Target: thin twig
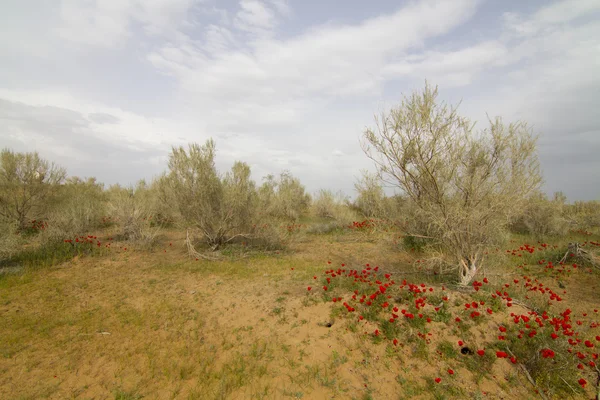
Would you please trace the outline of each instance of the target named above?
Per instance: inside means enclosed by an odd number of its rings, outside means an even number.
[[[561,376],[562,377],[560,377],[563,382],[573,391],[573,393],[577,394],[577,393],[573,387]]]
[[[548,400],[544,393],[540,390],[531,376],[524,365],[522,363],[518,363],[518,365],[521,369],[529,381],[534,387],[542,399],[547,400]],[[511,355],[511,356],[516,358],[513,352],[507,347],[506,349]]]

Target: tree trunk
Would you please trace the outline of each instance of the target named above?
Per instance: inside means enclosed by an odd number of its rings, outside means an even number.
[[[475,259],[468,258],[464,258],[460,260],[461,264],[459,268],[459,284],[463,286],[469,285],[475,276],[478,270]]]

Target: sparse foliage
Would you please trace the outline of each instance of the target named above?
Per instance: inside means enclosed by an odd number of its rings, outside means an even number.
[[[301,215],[307,211],[311,203],[311,196],[305,192],[305,188],[301,183],[298,178],[293,177],[288,171],[281,173],[278,179],[271,175],[265,176],[265,181],[258,191],[260,208],[266,216],[295,221],[299,219]]]
[[[321,189],[315,196],[311,206],[312,214],[317,217],[330,220],[329,222],[312,225],[309,231],[313,233],[320,233],[329,232],[336,229],[345,228],[358,218],[355,212],[350,208],[348,199],[340,192],[335,194],[329,190]]]
[[[155,239],[161,227],[153,227],[151,222],[152,216],[152,211],[148,199],[148,187],[145,181],[141,180],[135,187],[124,188],[119,185],[111,186],[108,191],[109,200],[108,205],[109,212],[116,220],[120,231],[119,233],[124,239],[136,242],[145,245],[151,245]]]
[[[59,185],[66,177],[66,173],[64,169],[39,157],[38,153],[16,153],[5,148],[0,154],[0,218],[8,223],[16,222],[19,230],[25,229],[29,220],[42,218],[47,209],[51,199],[58,189]]]
[[[365,130],[363,148],[368,157],[374,161],[382,178],[403,191],[427,224],[426,235],[434,237],[448,251],[454,255],[459,266],[459,279],[462,284],[467,284],[473,279],[483,258],[484,249],[498,238],[514,213],[522,209],[528,196],[540,186],[541,179],[536,151],[536,139],[526,124],[519,122],[505,125],[499,117],[489,121],[489,127],[480,133],[473,133],[473,124],[467,119],[458,115],[457,109],[437,102],[438,90],[426,84],[424,90],[404,99],[401,106],[376,119],[376,128]]]
[[[71,177],[66,180],[66,183],[60,186],[57,192],[56,201],[48,215],[48,228],[45,229],[44,236],[46,240],[62,240],[76,236],[88,234],[90,230],[98,227],[103,216],[106,215],[106,198],[102,184],[97,182],[95,178],[89,178],[86,180],[76,177]]]
[[[0,260],[10,257],[16,253],[20,250],[20,245],[22,241],[21,237],[18,235],[17,226],[16,222],[0,221]]]
[[[255,212],[255,184],[250,178],[250,168],[246,163],[236,162],[229,173],[222,179],[217,172],[214,164],[215,154],[215,144],[212,139],[207,141],[205,145],[190,144],[187,152],[183,147],[173,148],[169,160],[169,183],[179,210],[185,222],[200,230],[211,247],[215,250],[236,237],[251,234],[253,217]]]
[[[380,179],[378,179],[377,175],[369,173],[368,171],[362,171],[361,179],[355,183],[355,190],[359,193],[354,203],[356,208],[367,218],[379,218],[383,216],[384,212],[384,203],[385,195]]]
[[[565,210],[565,200],[564,195],[556,194],[553,200],[549,200],[546,195],[540,192],[536,192],[529,197],[527,202],[523,209],[523,213],[510,225],[512,229],[520,233],[529,233],[539,240],[545,239],[550,236],[556,236],[566,233],[569,222],[564,216]]]
[[[567,205],[565,210],[566,216],[573,225],[579,229],[594,228],[600,227],[600,201],[577,201],[572,204]]]

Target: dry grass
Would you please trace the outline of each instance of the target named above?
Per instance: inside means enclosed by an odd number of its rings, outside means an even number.
[[[378,264],[396,273],[414,270],[411,264],[415,257],[394,250],[395,240],[381,241],[358,233],[307,235],[287,251],[249,254],[246,258],[226,257],[218,261],[187,260],[183,232],[166,232],[154,250],[112,251],[102,257],[81,257],[54,267],[0,278],[0,398],[19,399],[106,399],[134,399],[141,398],[172,399],[375,398],[476,398],[486,391],[490,398],[535,398],[529,383],[511,365],[495,362],[487,374],[479,374],[478,365],[460,364],[451,378],[446,372],[456,355],[445,342],[455,343],[462,331],[448,332],[443,322],[434,322],[432,344],[424,349],[406,333],[406,346],[396,347],[373,340],[363,332],[372,327],[342,317],[330,303],[324,303],[320,294],[307,294],[306,285],[320,286],[313,278],[331,265],[357,268],[367,263]],[[589,309],[600,303],[598,275],[573,274],[565,279],[574,311]],[[471,329],[472,340],[482,340],[496,320]],[[513,261],[500,273],[514,273]],[[432,381],[435,375],[445,378],[440,385]],[[334,321],[329,329],[322,323]]]

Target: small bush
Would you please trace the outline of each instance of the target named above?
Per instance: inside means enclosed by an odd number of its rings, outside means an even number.
[[[22,243],[22,239],[18,232],[18,226],[16,222],[5,222],[0,222],[0,260],[8,258],[17,253]]]
[[[66,175],[65,170],[40,158],[37,152],[31,153],[15,153],[5,148],[0,154],[0,219],[9,223],[17,222],[19,230],[27,229],[27,222],[33,219],[38,220],[43,217],[56,192]]]
[[[103,217],[106,213],[106,196],[103,190],[103,185],[96,182],[95,178],[90,178],[85,181],[77,177],[73,177],[68,179],[66,183],[60,187],[57,193],[56,202],[48,215],[48,223],[42,234],[42,242],[55,241],[60,242],[71,237],[83,235],[87,235],[90,231],[101,226]]]
[[[305,193],[305,188],[298,179],[292,176],[289,172],[285,171],[276,179],[272,174],[265,177],[265,182],[258,190],[259,208],[264,216],[290,221],[296,221],[304,214],[308,211],[311,203],[311,198],[309,194]]]
[[[538,192],[530,197],[521,215],[516,218],[511,225],[510,228],[514,233],[531,234],[538,240],[542,240],[552,236],[556,236],[563,235],[567,230],[569,225],[568,221],[564,216],[565,204],[564,196],[557,194],[553,200],[548,200],[544,194]]]
[[[600,201],[577,201],[570,205],[565,205],[565,213],[573,228],[583,229],[596,228],[600,227]]]
[[[117,185],[113,186],[109,189],[109,201],[108,205],[109,213],[116,219],[119,233],[116,235],[122,239],[138,243],[144,246],[151,246],[154,242],[160,229],[159,227],[152,227],[151,222],[152,213],[147,200],[147,187],[142,180],[136,187],[124,188]]]

